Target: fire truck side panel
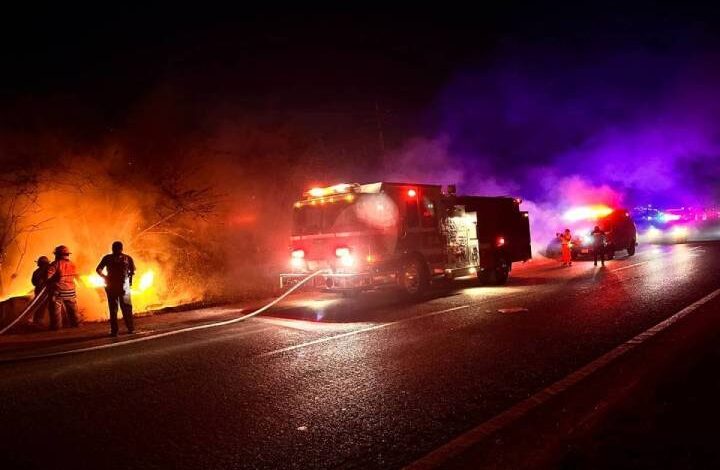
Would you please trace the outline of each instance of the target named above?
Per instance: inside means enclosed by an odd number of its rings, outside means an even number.
[[[508,247],[511,251],[511,257],[513,262],[520,261],[528,261],[532,256],[529,220],[529,215],[527,211],[520,211],[519,216],[513,217],[514,221],[512,225],[511,240],[518,240],[513,245]]]
[[[437,269],[441,269],[444,259],[444,245],[437,228],[436,202],[441,196],[441,186],[425,185],[413,185],[389,183],[383,183],[383,191],[397,204],[400,217],[399,232],[396,254],[398,258],[405,256],[419,256],[427,263],[431,274]]]
[[[471,210],[477,212],[478,216],[477,230],[481,256],[481,268],[493,268],[501,257],[508,262],[527,261],[531,256],[529,221],[526,213],[520,211],[518,202],[514,198],[504,197],[485,197],[463,196],[457,198],[457,203],[465,206],[466,211]]]

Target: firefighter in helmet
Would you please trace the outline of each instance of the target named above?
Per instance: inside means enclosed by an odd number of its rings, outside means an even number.
[[[135,265],[132,257],[123,253],[123,243],[116,240],[112,245],[112,253],[104,256],[96,268],[96,272],[105,279],[107,296],[110,316],[111,336],[118,336],[118,303],[122,314],[124,323],[129,333],[133,333],[134,329],[131,296],[132,279],[135,272]]]
[[[563,233],[558,235],[561,244],[562,264],[564,266],[571,266],[572,264],[571,252],[570,245],[572,240],[572,236],[569,228],[566,228]]]
[[[61,326],[62,311],[64,310],[67,316],[70,327],[78,327],[78,314],[77,299],[75,287],[75,281],[78,276],[78,272],[75,265],[69,258],[70,252],[67,246],[63,245],[59,245],[54,249],[55,260],[48,266],[47,277],[47,285],[50,296],[49,304],[50,318],[50,329],[55,330]]]
[[[31,281],[34,287],[34,293],[36,298],[41,293],[47,282],[47,274],[50,263],[49,259],[45,256],[40,256],[37,261],[37,269],[32,274]],[[45,312],[48,306],[46,302],[42,302],[44,303],[36,309],[32,321],[34,326],[41,326]]]

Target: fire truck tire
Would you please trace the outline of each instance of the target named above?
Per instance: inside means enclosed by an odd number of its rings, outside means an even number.
[[[398,277],[400,286],[404,294],[410,298],[414,298],[423,294],[429,288],[429,270],[427,264],[420,256],[408,256],[403,262]]]
[[[501,257],[498,261],[497,266],[493,269],[482,273],[481,281],[486,284],[495,285],[503,285],[507,283],[509,275],[509,266],[507,262]]]

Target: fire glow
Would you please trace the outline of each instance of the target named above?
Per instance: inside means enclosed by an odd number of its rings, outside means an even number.
[[[158,296],[155,287],[155,274],[151,269],[146,271],[134,281],[134,285],[131,288],[132,303],[142,310],[151,306],[157,306],[159,302]],[[105,280],[96,273],[81,276],[82,284],[89,289],[95,290],[102,299],[104,298],[100,291],[105,288]]]
[[[147,270],[139,279],[136,285],[131,290],[131,294],[135,295],[143,293],[152,287],[154,283],[155,275],[152,270]],[[105,288],[106,284],[104,279],[96,273],[93,273],[89,275],[81,276],[82,281],[86,287],[96,289]]]

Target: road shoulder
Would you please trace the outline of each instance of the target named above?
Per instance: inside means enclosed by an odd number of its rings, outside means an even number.
[[[645,419],[653,419],[652,414],[662,400],[659,390],[678,390],[694,365],[702,364],[703,357],[718,349],[717,340],[720,335],[720,296],[716,296],[674,324],[561,393],[530,409],[519,418],[493,431],[470,445],[466,442],[455,452],[436,451],[412,464],[410,468],[477,468],[554,468],[561,466],[598,468],[597,454],[603,454],[608,461],[604,468],[622,466],[626,448],[622,439],[608,438],[614,434],[634,432],[619,425],[628,411],[638,410],[639,404],[647,404]],[[644,428],[647,442],[653,438],[652,433],[667,433],[667,430]],[[647,462],[636,462],[636,466],[653,466],[649,454],[644,456]],[[714,370],[707,370],[708,379],[713,380]],[[695,381],[703,376],[695,373]],[[709,436],[716,435],[709,429]]]

